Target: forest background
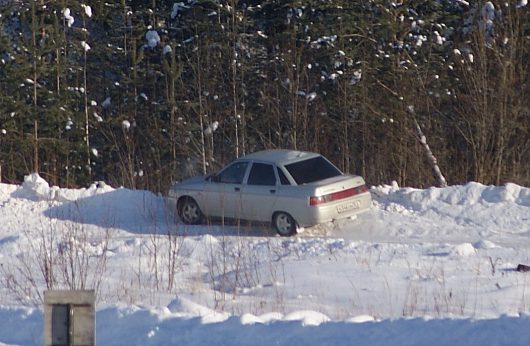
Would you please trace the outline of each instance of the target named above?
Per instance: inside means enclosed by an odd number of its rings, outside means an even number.
[[[172,182],[188,176],[215,171],[234,158],[261,149],[288,148],[321,152],[346,172],[360,174],[371,184],[387,183],[394,180],[403,186],[427,187],[442,184],[435,169],[438,165],[450,185],[472,181],[488,184],[515,183],[530,186],[530,10],[526,2],[445,0],[431,1],[336,0],[278,1],[197,0],[180,2],[152,0],[146,1],[0,0],[0,181],[18,183],[30,172],[38,172],[48,183],[65,187],[80,187],[99,180],[118,186],[164,192]]]

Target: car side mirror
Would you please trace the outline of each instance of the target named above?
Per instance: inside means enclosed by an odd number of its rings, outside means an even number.
[[[214,174],[208,179],[212,182],[220,182],[220,177],[218,175]]]

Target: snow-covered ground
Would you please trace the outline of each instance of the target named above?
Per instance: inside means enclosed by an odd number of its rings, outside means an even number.
[[[98,345],[384,345],[462,344],[469,345],[530,345],[530,275],[516,270],[518,264],[530,264],[530,189],[511,184],[500,187],[472,183],[444,188],[417,189],[383,186],[371,188],[374,201],[373,210],[354,219],[307,229],[293,238],[278,238],[267,226],[242,224],[186,226],[175,221],[163,198],[149,192],[112,188],[100,182],[80,191],[52,187],[33,174],[20,186],[0,184],[0,345],[42,345],[43,339],[42,293],[49,286],[60,288],[95,288],[97,292],[96,336]]]

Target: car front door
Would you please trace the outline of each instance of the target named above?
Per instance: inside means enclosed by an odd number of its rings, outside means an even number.
[[[247,161],[236,161],[225,168],[219,173],[211,177],[209,183],[205,186],[204,207],[204,213],[207,215],[224,218],[240,218],[242,213],[241,208],[241,194],[242,184],[246,174],[249,164]]]
[[[241,196],[242,206],[242,213],[244,219],[260,221],[270,221],[272,216],[273,207],[277,199],[277,180],[274,166],[271,164],[253,162],[246,183],[243,187]]]

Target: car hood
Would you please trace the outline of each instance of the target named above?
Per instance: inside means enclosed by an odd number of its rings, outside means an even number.
[[[204,180],[209,176],[205,175],[200,175],[202,176],[196,176],[185,179],[178,183],[176,184],[192,184],[202,182],[206,181]]]
[[[180,182],[183,183],[196,182],[200,181],[204,181],[206,179],[207,175],[202,175],[200,176],[196,176],[185,179],[182,181]]]
[[[206,182],[206,175],[201,176],[197,176],[185,179],[180,182],[175,182],[169,190],[168,195],[171,197],[175,197],[180,193],[185,190],[194,190],[202,188]]]

